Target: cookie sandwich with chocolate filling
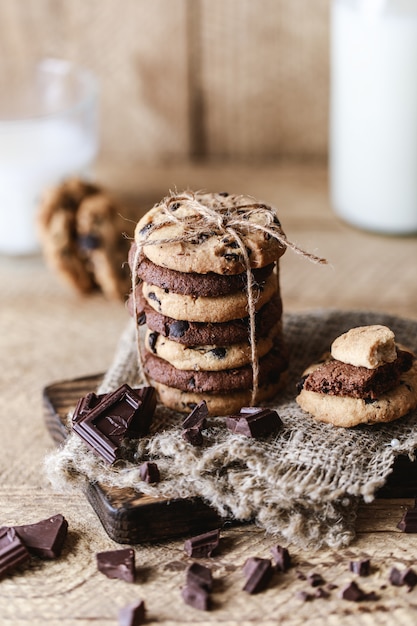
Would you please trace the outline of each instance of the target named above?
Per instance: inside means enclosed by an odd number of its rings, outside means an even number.
[[[301,408],[318,420],[330,423],[336,426],[351,427],[361,424],[371,424],[393,421],[405,415],[411,410],[417,407],[417,357],[409,350],[397,344],[392,330],[382,324],[353,328],[336,338],[331,346],[331,352],[322,362],[311,365],[304,373],[299,385],[299,393],[296,399]]]
[[[250,403],[270,400],[284,385],[288,363],[288,356],[282,333],[282,305],[279,281],[279,259],[286,250],[287,242],[276,214],[272,208],[249,197],[224,193],[186,193],[170,195],[147,213],[137,224],[129,259],[133,280],[129,308],[139,327],[143,326],[146,332],[137,334],[143,371],[149,382],[156,389],[161,402],[177,411],[188,412],[204,398],[212,415],[227,415]]]

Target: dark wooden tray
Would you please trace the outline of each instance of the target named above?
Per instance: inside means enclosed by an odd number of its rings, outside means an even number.
[[[132,544],[156,541],[176,537],[196,534],[216,528],[224,522],[215,511],[199,499],[155,498],[139,494],[132,489],[108,488],[95,483],[88,486],[86,495],[108,535],[116,542]],[[79,398],[96,389],[102,380],[102,374],[54,383],[44,388],[43,395],[44,418],[48,430],[54,442],[58,445],[62,444],[68,435],[66,420],[69,411],[74,408]]]
[[[219,517],[215,511],[199,499],[184,499],[154,498],[139,494],[131,489],[106,488],[97,484],[90,484],[85,494],[108,534],[115,542],[132,544],[156,541],[181,536],[197,534],[217,527],[226,521]],[[66,417],[69,411],[74,408],[79,398],[96,389],[102,380],[102,374],[65,381],[57,382],[46,387],[43,392],[44,417],[47,428],[55,443],[61,445],[69,434],[66,425]],[[408,498],[417,496],[417,461],[411,462],[407,456],[399,456],[394,464],[394,468],[385,485],[377,494],[379,498]]]

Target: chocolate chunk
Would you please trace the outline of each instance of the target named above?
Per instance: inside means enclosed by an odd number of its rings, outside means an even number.
[[[243,414],[242,409],[239,414],[226,417],[226,426],[233,434],[242,434],[246,436],[255,438],[276,432],[282,426],[282,422],[278,414],[275,410],[252,407],[249,412],[245,407]]]
[[[110,579],[119,579],[133,583],[135,579],[135,553],[133,549],[129,548],[126,549],[114,550],[96,553],[97,565],[98,570]]]
[[[365,599],[365,595],[356,582],[352,581],[346,585],[341,589],[340,594],[340,598],[351,601],[357,602],[361,601]]]
[[[311,573],[307,575],[307,580],[310,584],[311,586],[316,587],[323,585],[325,582],[323,578],[320,574],[316,573]]]
[[[146,613],[144,601],[143,600],[139,600],[124,607],[119,610],[118,618],[118,622],[119,626],[138,626],[142,625],[145,621],[145,613]]]
[[[402,574],[401,578],[402,580],[402,584],[407,586],[410,590],[414,588],[416,586],[417,582],[417,575],[415,571],[411,568],[407,568]]]
[[[68,531],[68,522],[60,513],[51,517],[29,525],[14,526],[15,531],[20,540],[29,551],[31,553],[42,558],[50,559],[54,559],[60,556]]]
[[[158,333],[154,332],[153,332],[149,334],[148,339],[148,343],[149,347],[153,353],[157,353],[156,352],[155,348],[158,337]]]
[[[213,583],[213,579],[211,569],[195,562],[191,564],[187,570],[186,577],[187,585],[192,585],[200,587],[204,589],[209,592],[212,590]]]
[[[183,599],[186,604],[196,609],[203,610],[209,610],[210,606],[210,598],[209,594],[206,589],[197,585],[191,584],[187,584],[182,590],[181,594]]]
[[[171,338],[181,338],[189,328],[189,323],[186,321],[176,321],[168,325],[168,331],[167,336]]]
[[[140,471],[141,479],[148,483],[155,483],[160,482],[160,475],[158,467],[156,463],[147,461],[140,466]]]
[[[414,508],[407,510],[400,521],[397,525],[397,528],[406,533],[417,533],[417,509],[414,505]]]
[[[196,405],[189,415],[184,418],[182,423],[182,427],[186,429],[191,428],[205,428],[205,421],[208,416],[208,409],[207,404],[204,399],[203,401]]]
[[[394,586],[402,586],[403,582],[402,581],[402,575],[400,571],[396,567],[392,567],[389,574],[389,582]]]
[[[121,446],[124,438],[139,437],[148,431],[156,405],[156,399],[155,390],[151,387],[147,387],[133,391],[126,383],[120,387],[114,392],[104,395],[98,404],[90,410],[81,409],[73,423],[72,428],[94,452],[110,464],[122,456]]]
[[[368,559],[364,559],[362,560],[356,561],[352,561],[349,563],[349,567],[350,571],[361,576],[369,576],[370,572],[370,560]]]
[[[0,527],[0,578],[9,573],[17,566],[30,558],[30,555],[28,551],[21,541],[14,529],[10,527]]]
[[[389,574],[389,582],[394,586],[401,586],[405,585],[411,590],[416,586],[417,582],[417,575],[415,571],[411,568],[407,568],[402,572],[396,568],[392,567]]]
[[[197,447],[202,445],[204,440],[201,431],[198,427],[193,427],[191,428],[187,428],[182,431],[182,438],[186,441],[192,445]]]
[[[270,560],[256,557],[250,557],[245,563],[243,570],[247,579],[245,584],[243,590],[250,594],[258,593],[266,589],[273,575],[273,568]]]
[[[204,558],[211,557],[214,551],[218,548],[220,537],[220,532],[219,528],[186,540],[184,544],[184,549],[187,555],[193,558]]]
[[[273,557],[275,565],[275,569],[278,571],[285,572],[291,567],[291,558],[288,549],[279,545],[275,545],[270,551]]]
[[[227,352],[226,348],[222,347],[217,347],[210,350],[210,354],[211,354],[216,358],[220,360],[225,358]]]

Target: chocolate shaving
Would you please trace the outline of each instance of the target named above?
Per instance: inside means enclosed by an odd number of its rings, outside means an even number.
[[[133,583],[135,579],[135,553],[133,549],[129,548],[126,549],[114,550],[96,553],[97,566],[98,570],[110,579],[120,579],[128,582]]]
[[[206,558],[211,557],[213,553],[219,546],[220,534],[219,528],[186,540],[184,544],[184,549],[187,555],[193,558]]]
[[[233,434],[241,434],[253,438],[261,437],[275,432],[281,428],[282,422],[278,414],[275,410],[255,407],[243,408],[239,414],[226,417],[226,426]]]

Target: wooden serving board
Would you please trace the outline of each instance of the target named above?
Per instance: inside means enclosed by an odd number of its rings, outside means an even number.
[[[224,518],[220,518],[217,513],[200,499],[154,498],[139,494],[130,488],[107,488],[95,483],[89,485],[86,495],[109,537],[119,543],[135,544],[155,541],[204,532],[218,527],[225,522]],[[74,409],[78,399],[97,389],[102,379],[102,373],[91,376],[53,383],[43,390],[43,402],[45,423],[52,438],[57,445],[62,444],[68,435],[66,420],[69,411]],[[378,493],[378,498],[408,498],[417,496],[417,461],[411,462],[407,456],[401,456],[396,459],[393,471],[384,487]]]
[[[139,494],[131,488],[108,488],[95,483],[87,488],[86,495],[109,537],[118,543],[133,544],[149,542],[181,536],[190,536],[219,527],[225,521],[217,513],[200,499],[154,498]],[[68,435],[66,421],[69,411],[74,409],[78,399],[97,389],[102,379],[102,374],[54,383],[43,389],[43,399],[44,417],[47,428],[54,442],[58,445],[62,444]]]

